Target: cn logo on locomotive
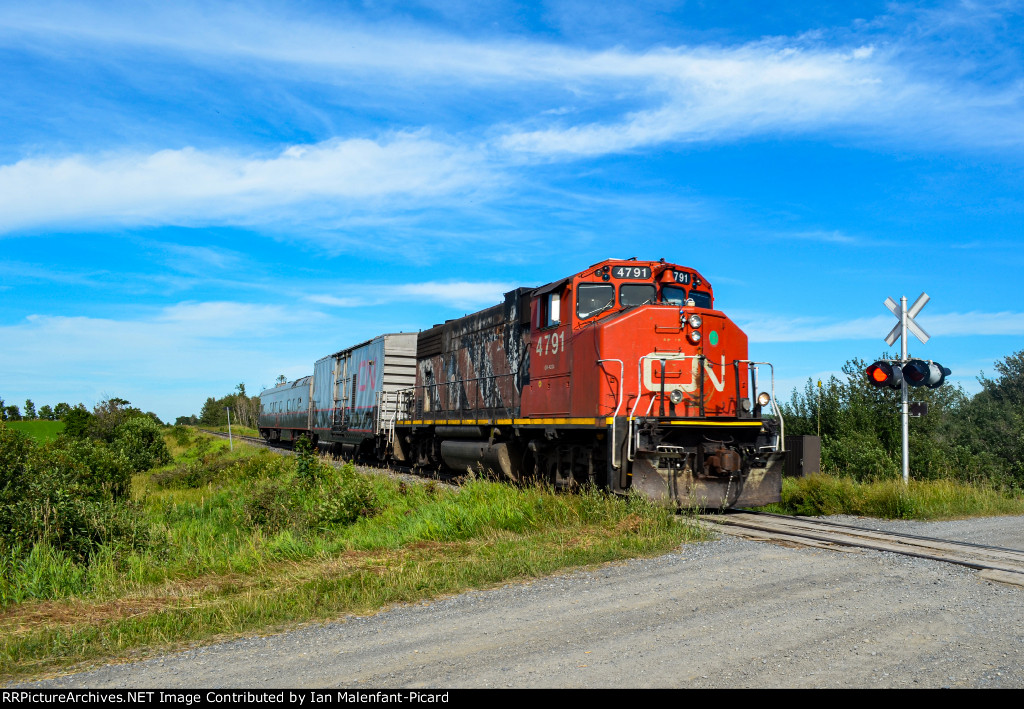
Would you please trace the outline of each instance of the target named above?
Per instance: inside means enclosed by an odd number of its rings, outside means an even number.
[[[699,368],[698,357],[679,353],[651,353],[643,357],[643,385],[649,392],[658,392],[662,386],[661,375],[656,381],[654,377],[654,363],[660,360],[675,361],[690,359],[691,364],[689,368],[683,366],[679,368],[683,371],[690,370],[690,381],[678,384],[673,384],[673,388],[678,388],[685,392],[694,392],[698,387],[698,378]],[[720,368],[721,372],[720,377],[716,377],[713,367],[713,363],[708,359],[705,360],[704,369],[709,381],[716,391],[723,392],[725,385],[725,356],[722,354]]]

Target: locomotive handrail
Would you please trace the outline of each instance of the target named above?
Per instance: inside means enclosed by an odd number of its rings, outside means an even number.
[[[620,359],[607,358],[609,359],[597,359],[598,364],[602,364],[605,362],[618,362],[620,366],[620,374],[618,380],[618,391],[615,408],[613,414],[613,421],[611,434],[612,454],[612,465],[613,469],[618,469],[622,461],[616,462],[617,447],[615,443],[615,434],[616,428],[614,420],[616,419],[622,402],[624,398],[624,362]]]
[[[400,395],[411,390],[409,389],[398,389],[391,392],[381,392],[385,394],[394,394],[394,407],[391,411],[390,418],[385,429],[387,435],[386,440],[389,447],[393,445],[395,428],[399,411],[402,404],[400,399]]]
[[[506,378],[515,378],[516,372],[479,377],[460,379],[444,382],[436,382],[408,388],[399,391],[406,393],[411,392],[410,401],[415,401],[415,393],[421,390],[429,403],[431,388],[441,407],[435,410],[421,412],[417,417],[425,419],[437,419],[440,412],[470,411],[486,410],[492,415],[496,413],[499,408],[504,411],[505,416],[491,416],[496,418],[503,417],[512,417],[517,401],[521,399],[521,393],[518,388],[512,386],[512,400],[508,402],[502,402],[500,406],[486,406],[481,409],[481,382],[491,382],[496,384],[500,380]],[[455,398],[451,393],[453,387],[472,382],[477,384],[470,403],[469,396],[456,407],[450,405],[451,400]],[[501,392],[494,388],[490,395],[485,395],[485,404],[494,403],[494,398],[501,399]],[[441,406],[441,398],[439,389],[444,386],[444,406]],[[418,418],[409,411],[404,412],[411,418]],[[472,408],[466,405],[472,403]]]
[[[638,431],[635,426],[635,413],[642,397],[643,385],[643,362],[648,359],[665,359],[651,355],[643,355],[638,360],[638,379],[637,396],[633,406],[627,419],[627,461],[634,462],[633,447],[633,437],[635,431],[638,437]],[[651,391],[651,400],[647,414],[653,406],[655,393]],[[680,359],[703,357],[703,355],[684,355]],[[660,374],[664,379],[664,369]]]
[[[771,374],[771,401],[774,412],[778,418],[779,424],[779,439],[776,445],[776,452],[785,452],[784,419],[776,399],[774,381],[774,367],[772,363],[768,362],[760,362],[749,360],[736,360],[751,365],[754,388],[753,396],[757,397],[756,384],[756,372],[757,366],[762,365],[770,366]]]
[[[634,462],[634,433],[636,437],[636,446],[639,446],[639,429],[635,426],[636,418],[636,411],[643,396],[643,364],[645,360],[662,360],[666,358],[653,355],[643,355],[638,360],[638,379],[637,396],[627,420],[628,433],[627,448],[627,461]],[[752,371],[759,365],[769,366],[771,373],[771,390],[773,408],[777,415],[780,423],[780,429],[779,440],[776,444],[776,451],[785,452],[784,437],[784,421],[775,398],[774,375],[774,366],[769,362],[757,362],[750,360],[733,360],[732,364],[745,363],[752,366]],[[696,359],[707,360],[706,354],[689,355],[682,355],[673,353],[672,359]],[[649,416],[658,393],[650,391],[651,400],[645,415]],[[704,414],[704,402],[701,394],[700,408],[702,417]],[[700,368],[702,394],[704,374],[703,367]],[[737,388],[737,414],[739,402],[739,392]],[[664,379],[664,370],[660,373]],[[755,389],[754,395],[758,394]]]

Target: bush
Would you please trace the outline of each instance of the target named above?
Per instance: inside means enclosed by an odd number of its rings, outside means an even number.
[[[296,475],[300,483],[307,485],[315,484],[321,476],[321,467],[310,441],[306,436],[302,436],[294,443],[294,449],[296,456]]]
[[[187,447],[193,442],[193,433],[191,429],[185,426],[179,425],[175,425],[172,429],[172,434],[177,445],[183,447]]]
[[[315,491],[315,503],[309,516],[310,525],[319,527],[350,524],[362,517],[374,516],[378,511],[376,496],[368,478],[356,472],[351,465],[345,465],[334,475],[332,480]]]
[[[130,488],[130,466],[122,455],[101,442],[64,437],[42,446],[36,446],[22,436],[0,428],[0,547],[29,553],[36,544],[44,544],[83,562],[103,544],[133,548],[146,544],[147,530],[127,501]]]
[[[827,437],[823,443],[822,460],[822,467],[825,471],[849,475],[858,480],[873,480],[889,478],[900,474],[899,461],[891,457],[875,436],[868,432],[854,430],[841,437],[835,438]]]
[[[270,533],[275,533],[296,523],[298,516],[291,487],[281,481],[275,480],[266,480],[256,486],[244,502],[244,510],[247,522],[253,528],[259,528]]]
[[[244,502],[245,517],[250,525],[274,533],[287,527],[298,533],[306,529],[321,529],[350,524],[361,518],[375,515],[379,510],[379,503],[369,478],[356,472],[350,464],[338,469],[323,464],[314,455],[306,472],[300,472],[298,460],[291,477],[264,478],[251,489]],[[317,481],[310,485],[310,479]]]
[[[148,416],[136,416],[128,419],[115,428],[112,445],[127,460],[132,472],[139,472],[170,462],[170,456],[159,425]]]

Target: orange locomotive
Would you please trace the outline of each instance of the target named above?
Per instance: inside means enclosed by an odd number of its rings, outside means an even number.
[[[709,507],[752,506],[778,501],[781,492],[782,438],[772,419],[762,419],[761,410],[772,398],[756,391],[759,364],[749,360],[747,337],[724,313],[714,309],[713,289],[696,270],[664,262],[609,259],[571,276],[539,288],[521,288],[506,294],[503,304],[434,327],[417,335],[415,386],[378,388],[372,446],[378,455],[416,466],[497,471],[514,480],[537,478],[565,488],[590,483],[617,492],[637,491],[663,503]]]

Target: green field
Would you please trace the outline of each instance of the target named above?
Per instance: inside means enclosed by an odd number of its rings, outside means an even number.
[[[31,420],[33,421],[7,421],[5,425],[14,430],[20,431],[39,443],[55,440],[58,434],[62,432],[65,424],[61,421]]]

